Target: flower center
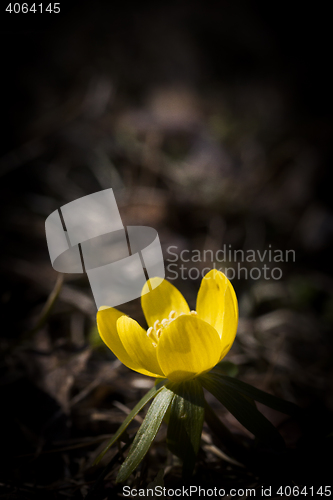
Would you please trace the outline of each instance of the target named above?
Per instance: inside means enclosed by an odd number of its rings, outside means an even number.
[[[164,328],[167,326],[178,317],[186,314],[182,312],[178,315],[176,311],[172,310],[170,313],[168,318],[165,318],[160,321],[156,320],[153,326],[153,327],[148,328],[147,333],[147,335],[152,341],[153,346],[156,347],[158,343],[160,337],[163,332]],[[197,315],[197,311],[191,310],[189,314],[194,316]]]

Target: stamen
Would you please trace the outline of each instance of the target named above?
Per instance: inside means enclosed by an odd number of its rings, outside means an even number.
[[[159,320],[156,320],[154,323],[153,328],[156,330],[160,324]]]
[[[152,345],[155,347],[157,346],[158,338],[155,330],[151,327],[147,330],[147,335],[150,339],[152,341]]]
[[[159,340],[164,330],[172,321],[181,316],[189,314],[192,315],[197,315],[197,312],[195,310],[191,310],[190,313],[186,313],[182,312],[178,314],[176,311],[172,310],[169,314],[168,318],[164,318],[160,321],[158,320],[155,321],[153,326],[148,328],[147,332],[147,336],[151,339],[153,347],[156,347]]]

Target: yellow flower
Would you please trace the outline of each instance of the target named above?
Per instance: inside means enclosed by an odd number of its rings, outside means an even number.
[[[114,308],[101,308],[97,314],[97,324],[101,338],[123,364],[131,369],[148,376],[164,378],[177,382],[191,379],[211,369],[227,354],[235,338],[238,321],[238,307],[236,295],[230,282],[223,273],[213,269],[202,280],[197,298],[196,311],[191,311],[182,294],[170,283],[166,280],[151,290],[150,283],[160,278],[154,278],[146,283],[142,292],[141,302],[143,311],[149,327],[147,332],[134,320]]]

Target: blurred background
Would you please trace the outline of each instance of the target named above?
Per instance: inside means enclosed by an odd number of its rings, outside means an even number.
[[[324,453],[331,445],[333,401],[332,336],[333,312],[333,283],[332,270],[333,209],[330,172],[332,156],[332,80],[330,72],[331,41],[328,12],[319,4],[310,8],[255,1],[110,3],[102,0],[62,5],[61,14],[30,15],[2,14],[1,34],[3,131],[1,137],[0,181],[2,257],[0,262],[1,354],[1,455],[5,460],[0,475],[0,496],[11,498],[85,498],[101,471],[90,467],[106,441],[153,381],[128,370],[100,343],[95,322],[96,309],[86,275],[63,275],[64,283],[51,266],[45,238],[45,219],[52,211],[78,198],[112,186],[124,225],[148,225],[158,230],[166,260],[169,248],[218,251],[225,245],[244,250],[295,249],[295,261],[279,263],[283,273],[281,280],[232,280],[240,303],[240,322],[236,341],[227,359],[238,365],[241,379],[307,409],[303,425],[264,407],[259,407],[282,433],[291,452],[288,472],[269,454],[271,465],[241,468],[228,461],[227,450],[206,429],[194,481],[207,486],[273,484],[284,474],[295,484],[323,484],[331,467]],[[163,468],[165,486],[180,483],[180,465],[166,451],[163,430],[132,484],[147,486]],[[118,497],[122,487],[114,485],[114,468],[93,491],[93,498]],[[172,281],[181,290],[193,309],[201,278]],[[224,423],[245,441],[251,436],[220,406],[211,400]],[[120,308],[145,325],[139,300]],[[104,467],[114,454],[113,450],[105,459]]]

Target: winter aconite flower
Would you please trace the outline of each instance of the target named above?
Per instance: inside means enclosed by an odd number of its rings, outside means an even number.
[[[213,269],[202,280],[196,303],[196,311],[191,311],[182,294],[170,283],[166,280],[152,290],[150,285],[156,278],[147,282],[142,291],[141,304],[148,326],[146,331],[136,321],[114,308],[101,308],[97,315],[98,330],[102,339],[123,364],[131,369],[148,376],[168,379],[175,382],[190,380],[212,369],[227,353],[231,347],[235,337],[238,323],[238,307],[236,295],[230,282],[223,273]]]
[[[277,430],[256,407],[255,401],[287,414],[296,414],[299,410],[293,404],[275,397],[236,379],[230,370],[230,366],[236,368],[232,363],[220,362],[230,349],[235,338],[238,320],[238,309],[236,295],[230,282],[222,272],[212,270],[203,279],[197,296],[196,311],[191,311],[182,294],[168,281],[155,278],[147,282],[142,291],[141,303],[149,327],[145,331],[137,322],[113,308],[101,308],[97,316],[98,329],[103,340],[118,358],[132,370],[160,379],[135,406],[95,460],[96,465],[123,434],[137,414],[144,408],[147,403],[151,403],[142,423],[133,440],[128,453],[117,474],[116,482],[123,482],[133,473],[147,453],[163,421],[167,423],[166,443],[170,452],[181,459],[183,478],[188,479],[192,474],[199,449],[204,421],[223,440],[229,433],[205,399],[204,389],[210,393],[251,433],[266,446],[281,453],[285,447],[284,441]],[[242,461],[247,451],[233,445],[233,439],[228,438],[232,454],[237,453],[236,458]],[[124,449],[129,445],[125,442]]]

